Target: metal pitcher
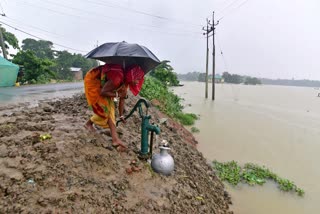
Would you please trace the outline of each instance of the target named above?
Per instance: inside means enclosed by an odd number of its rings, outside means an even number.
[[[174,160],[170,154],[167,151],[171,149],[168,147],[161,146],[160,149],[160,154],[155,154],[152,159],[151,164],[152,169],[156,172],[160,174],[166,175],[170,175],[173,172],[174,168]]]

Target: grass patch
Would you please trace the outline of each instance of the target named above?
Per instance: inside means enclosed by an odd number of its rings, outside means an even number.
[[[263,185],[267,180],[271,180],[277,183],[280,190],[288,192],[292,191],[296,193],[300,196],[304,196],[304,190],[298,187],[292,181],[280,177],[267,168],[263,166],[263,167],[250,163],[246,163],[243,168],[236,163],[238,162],[232,161],[224,163],[216,161],[213,161],[213,167],[217,172],[218,175],[221,180],[226,181],[231,184],[235,186],[240,182],[248,184],[252,186],[257,185]]]
[[[199,133],[201,131],[196,127],[192,127],[191,130],[192,133]]]
[[[142,89],[140,93],[141,96],[144,97],[149,100],[153,100],[154,99],[158,101],[161,105],[158,106],[158,108],[169,116],[179,121],[181,124],[186,125],[193,125],[196,119],[198,119],[197,115],[196,114],[188,113],[183,113],[182,111],[183,107],[180,103],[182,99],[169,90],[167,86],[163,84],[158,80],[152,77],[146,77]]]
[[[181,124],[186,125],[188,125],[189,126],[194,124],[196,119],[194,116],[194,114],[188,113],[178,112],[180,113],[175,114],[175,118],[178,119],[179,122],[180,120]]]

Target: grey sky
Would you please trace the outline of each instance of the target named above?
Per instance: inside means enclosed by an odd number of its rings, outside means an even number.
[[[216,28],[216,55],[217,63],[216,72],[221,73],[226,70],[232,73],[245,74],[259,77],[309,79],[320,79],[320,48],[320,1],[316,0],[217,0],[180,1],[164,0],[158,1],[136,0],[0,0],[2,6],[7,17],[0,17],[1,21],[50,41],[80,50],[90,51],[97,42],[124,41],[145,45],[162,60],[166,59],[170,60],[176,72],[181,73],[196,71],[205,72],[205,38],[201,35],[206,17],[211,18],[213,9],[215,10],[217,19],[224,17]],[[7,30],[16,34],[21,41],[28,36],[5,26]],[[139,13],[139,11],[167,18],[157,18]],[[220,52],[220,46],[224,54],[225,64]],[[54,46],[58,49],[64,48]]]

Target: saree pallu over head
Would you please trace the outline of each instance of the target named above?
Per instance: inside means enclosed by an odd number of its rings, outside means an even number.
[[[135,96],[139,93],[142,87],[144,80],[144,76],[145,74],[141,67],[137,65],[134,65],[126,69],[125,76],[125,84],[129,86],[130,90],[134,95]]]

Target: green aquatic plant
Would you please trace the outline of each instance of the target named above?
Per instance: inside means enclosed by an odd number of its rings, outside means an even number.
[[[239,183],[246,183],[252,186],[257,185],[263,185],[268,180],[272,180],[278,184],[278,188],[283,191],[287,192],[292,191],[296,192],[299,196],[303,196],[305,192],[303,189],[299,188],[292,181],[280,177],[264,166],[260,166],[252,163],[246,163],[243,167],[239,166],[237,162],[233,161],[228,162],[224,163],[214,160],[213,163],[213,167],[217,172],[217,174],[222,181],[226,181],[235,186]]]
[[[242,167],[238,166],[237,162],[233,161],[225,163],[217,162],[219,161],[214,161],[214,167],[218,172],[218,176],[219,176],[221,180],[226,181],[233,185],[237,185],[240,181],[241,179],[240,175],[241,171],[241,168]]]
[[[196,127],[192,127],[191,130],[192,133],[199,133],[201,131]]]

